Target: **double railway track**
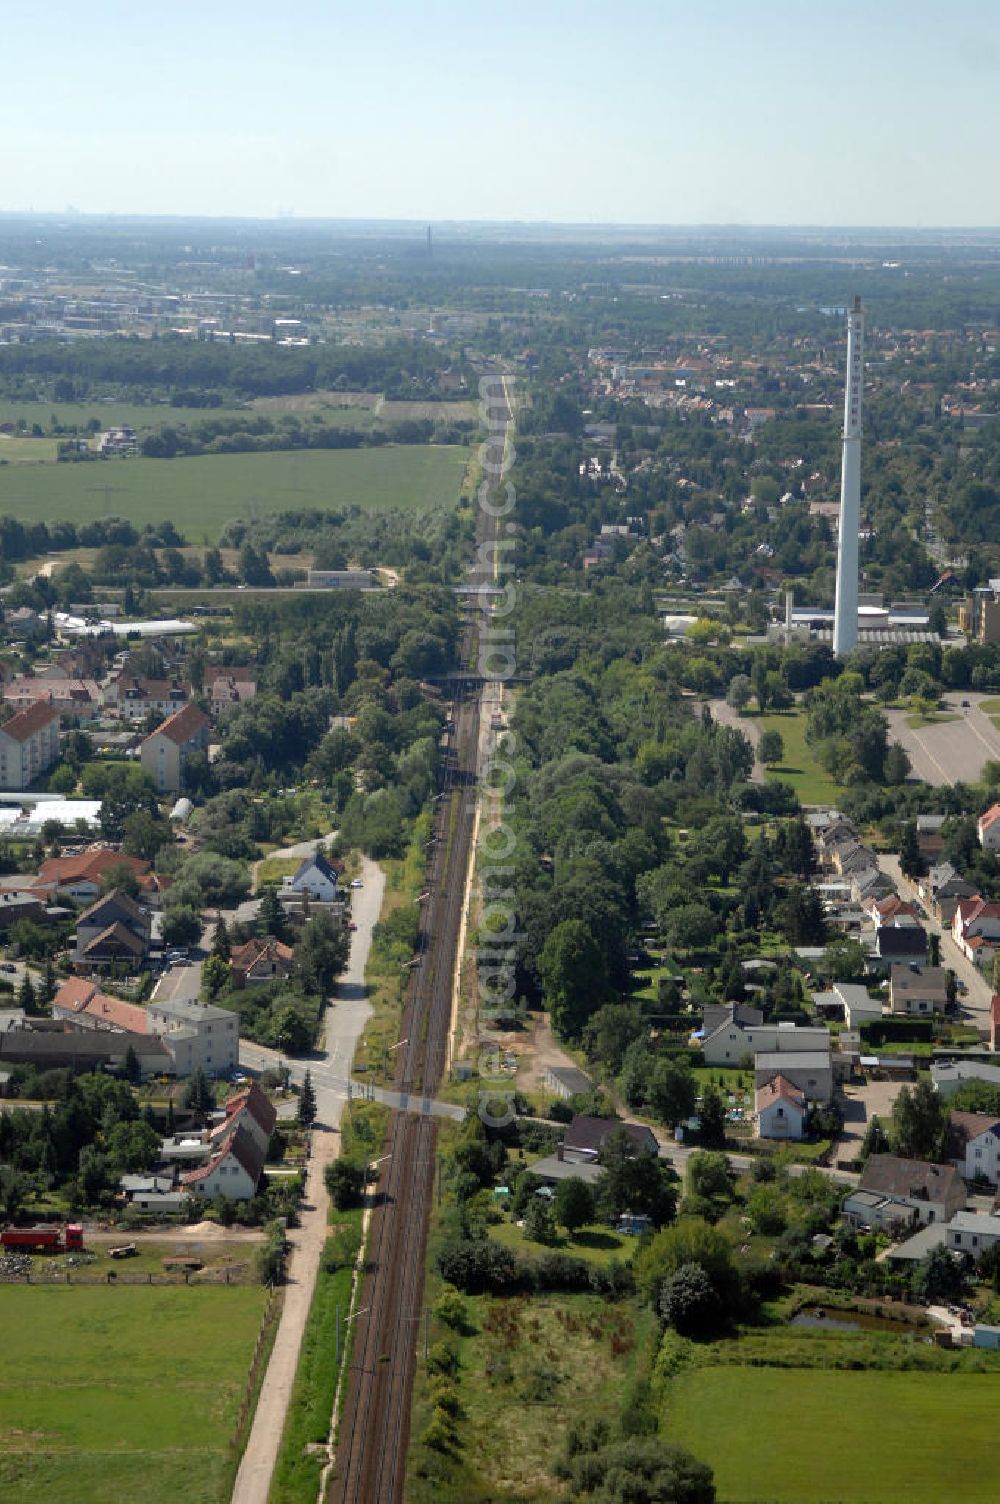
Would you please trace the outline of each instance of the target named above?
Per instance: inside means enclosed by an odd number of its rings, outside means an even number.
[[[437,1124],[429,1118],[399,1111],[393,1115],[369,1233],[366,1269],[359,1297],[350,1368],[339,1428],[336,1457],[326,1496],[327,1504],[402,1504],[415,1362],[423,1337],[424,1259],[436,1168]],[[433,1097],[445,1068],[453,986],[475,813],[481,682],[479,674],[455,675],[453,737],[443,768],[428,881],[429,898],[422,912],[417,966],[413,968],[403,1012],[402,1035],[406,1041],[397,1064],[396,1085],[401,1092]],[[474,662],[478,643],[475,609],[462,634],[461,663]],[[497,517],[484,507],[480,514],[479,542],[498,536]],[[500,423],[509,423],[513,415],[507,379],[501,377]],[[492,566],[475,580],[478,585],[495,585]]]
[[[393,1115],[369,1233],[367,1269],[359,1296],[351,1364],[341,1420],[335,1466],[327,1494],[328,1504],[396,1504],[402,1497],[414,1364],[422,1333],[424,1253],[435,1178],[437,1125],[430,1119],[399,1111]],[[414,968],[404,1008],[402,1030],[406,1042],[397,1069],[396,1088],[405,1093],[433,1096],[444,1069],[451,1012],[453,967],[457,949],[474,812],[474,792],[479,726],[478,695],[464,688],[455,703],[453,745],[444,768],[426,902],[420,932],[418,965]]]

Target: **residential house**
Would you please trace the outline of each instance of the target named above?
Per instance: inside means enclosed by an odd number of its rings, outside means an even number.
[[[949,1122],[949,1153],[966,1181],[985,1180],[994,1185],[1000,1183],[1000,1121],[995,1114],[956,1111],[951,1114]]]
[[[919,917],[915,906],[894,893],[883,898],[871,896],[862,901],[862,909],[866,918],[875,926],[904,922],[919,923]]]
[[[829,1104],[833,1096],[834,1070],[829,1049],[815,1049],[788,1053],[768,1051],[757,1053],[754,1058],[754,1073],[755,1091],[765,1085],[778,1074],[785,1082],[799,1091],[809,1103]]]
[[[148,1018],[144,1007],[101,992],[94,983],[82,978],[70,978],[61,985],[52,1001],[52,1017],[70,1020],[80,1028],[125,1030],[137,1034],[148,1034]]]
[[[161,1175],[123,1175],[119,1183],[120,1189],[128,1204],[129,1210],[147,1212],[155,1216],[175,1215],[186,1211],[190,1198],[183,1192],[175,1189],[173,1177]]]
[[[163,680],[131,675],[124,671],[106,685],[104,693],[104,705],[107,713],[121,720],[139,722],[147,720],[151,715],[168,716],[185,706],[191,698],[192,685],[188,682],[176,679]]]
[[[240,986],[279,979],[287,980],[291,973],[294,960],[294,949],[271,936],[254,938],[242,945],[231,948],[230,964],[233,979]]]
[[[896,1215],[890,1207],[886,1214],[889,1222],[948,1223],[966,1204],[966,1193],[963,1181],[955,1167],[906,1159],[890,1154],[877,1154],[869,1157],[862,1173],[859,1189],[888,1198],[904,1210],[904,1215]],[[874,1222],[867,1218],[869,1225],[886,1225],[886,1221]]]
[[[991,960],[1000,946],[1000,903],[989,902],[979,896],[961,899],[955,910],[952,923],[952,936],[957,946],[976,964],[982,964]]]
[[[939,921],[944,925],[950,926],[959,900],[977,896],[975,887],[963,879],[951,862],[945,862],[930,868],[926,877],[921,880],[918,886],[920,897]]]
[[[755,1090],[755,1127],[759,1138],[786,1140],[800,1140],[805,1137],[808,1106],[805,1094],[784,1076],[778,1073],[762,1084]]]
[[[917,1016],[931,1016],[936,1012],[944,1012],[950,1001],[948,969],[914,964],[895,964],[890,967],[889,1012],[896,1015]]]
[[[132,971],[141,967],[149,951],[151,924],[149,913],[122,889],[115,889],[88,907],[78,918],[76,947],[73,957],[74,968],[81,971],[102,970],[121,964]]]
[[[850,890],[853,901],[860,907],[877,900],[892,896],[895,892],[891,879],[877,867],[866,867],[852,873],[850,877]]]
[[[37,703],[47,704],[66,716],[87,722],[101,713],[101,692],[95,680],[16,675],[4,689],[3,699],[17,711],[30,708]]]
[[[277,1122],[277,1112],[270,1098],[256,1082],[252,1082],[248,1087],[228,1097],[224,1105],[225,1121],[221,1126],[213,1131],[213,1138],[224,1136],[237,1127],[245,1129],[265,1157]]]
[[[1000,850],[1000,803],[995,803],[984,812],[977,821],[977,831],[980,844],[985,850],[996,852]]]
[[[859,984],[836,982],[829,990],[812,994],[814,1005],[821,1011],[833,1008],[839,1011],[852,1032],[857,1031],[862,1023],[882,1016],[881,999],[872,997],[867,988]]]
[[[868,946],[868,967],[875,974],[889,972],[894,964],[924,964],[927,959],[927,934],[920,923],[896,922],[885,925],[878,924]]]
[[[830,1034],[826,1027],[803,1027],[788,1023],[774,1023],[755,1025],[740,1025],[733,1016],[728,1022],[724,1022],[702,1041],[702,1050],[706,1064],[714,1066],[737,1065],[762,1051],[785,1053],[804,1051],[829,1050]]]
[[[50,916],[44,896],[28,891],[15,891],[0,891],[0,933],[4,933],[20,920],[27,919],[37,924],[47,922]]]
[[[338,882],[342,864],[326,857],[322,852],[318,852],[303,861],[294,874],[285,878],[279,893],[282,902],[305,897],[315,902],[330,903],[337,901],[339,895]]]
[[[0,726],[0,789],[8,791],[23,791],[58,761],[60,752],[60,721],[59,710],[39,700],[29,708],[19,711]]]
[[[929,864],[936,861],[941,857],[944,847],[943,827],[948,817],[940,814],[926,814],[916,816],[915,829],[918,850],[923,861]]]
[[[1000,1214],[980,1214],[964,1210],[956,1213],[947,1226],[945,1244],[948,1249],[968,1254],[972,1260],[977,1261],[982,1254],[1000,1241]]]
[[[989,1044],[992,1051],[996,1052],[1000,1046],[1000,994],[993,994],[991,999]]]
[[[256,697],[258,684],[252,670],[244,666],[233,666],[225,667],[215,666],[204,669],[203,691],[208,700],[214,718],[235,704],[244,703]]]
[[[706,1038],[716,1032],[722,1025],[734,1023],[740,1027],[760,1027],[763,1023],[763,1013],[761,1009],[747,1004],[727,1002],[706,1004],[703,1011],[702,1034]]]
[[[186,765],[193,755],[208,752],[210,720],[196,705],[190,703],[171,715],[153,732],[143,740],[140,753],[143,766],[151,775],[159,793],[180,793],[185,783]]]
[[[206,1163],[182,1175],[179,1184],[180,1189],[188,1195],[209,1199],[221,1196],[237,1201],[249,1201],[256,1193],[263,1167],[264,1158],[247,1129],[239,1125],[230,1131],[218,1145]]]
[[[108,872],[114,869],[128,868],[140,882],[150,873],[150,862],[101,846],[75,855],[46,859],[38,869],[37,883],[51,889],[60,898],[79,903],[90,903],[98,897]]]
[[[941,1097],[947,1101],[967,1082],[976,1081],[1000,1088],[1000,1066],[982,1060],[970,1058],[962,1059],[932,1060],[930,1066],[931,1080]]]
[[[563,1159],[574,1156],[595,1161],[609,1136],[617,1130],[624,1130],[638,1152],[656,1155],[660,1152],[658,1142],[650,1127],[635,1123],[577,1114],[567,1127],[560,1147]]]
[[[154,996],[146,1006],[150,1029],[161,1033],[173,1059],[175,1074],[186,1077],[199,1067],[207,1074],[226,1075],[238,1066],[238,1015],[232,1011],[196,1001],[181,999],[161,999]]]

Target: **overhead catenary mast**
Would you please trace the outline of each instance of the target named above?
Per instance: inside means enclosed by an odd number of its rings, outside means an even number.
[[[860,474],[861,456],[864,317],[860,297],[855,295],[848,317],[847,369],[843,436],[841,490],[833,649],[836,657],[843,658],[856,647],[858,638],[859,531],[860,523]]]

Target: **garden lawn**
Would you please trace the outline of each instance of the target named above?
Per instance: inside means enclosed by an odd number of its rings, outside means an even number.
[[[21,1504],[49,1504],[56,1499],[81,1504],[174,1504],[225,1504],[231,1493],[234,1460],[229,1449],[266,1301],[263,1288],[131,1287],[46,1288],[0,1286],[0,1322],[7,1360],[0,1378],[0,1497]]]
[[[884,1504],[939,1504],[952,1499],[968,1504],[991,1504],[997,1497],[996,1413],[1000,1400],[1000,1374],[858,1372],[760,1369],[742,1366],[689,1371],[669,1383],[664,1426],[669,1439],[685,1447],[714,1468],[719,1504]]]
[[[74,464],[0,466],[0,513],[31,521],[88,521],[111,515],[126,517],[136,525],[171,520],[189,543],[212,544],[228,522],[293,509],[337,510],[353,506],[375,510],[444,510],[457,508],[469,452],[462,446],[391,445],[353,450],[270,452],[156,460],[141,458]]]
[[[762,730],[775,730],[781,735],[784,745],[783,763],[767,768],[767,779],[781,781],[791,785],[803,804],[818,805],[836,804],[843,794],[843,788],[822,769],[805,739],[806,719],[801,711],[768,714],[758,719]]]
[[[513,1222],[491,1224],[488,1229],[490,1237],[515,1251],[520,1256],[537,1259],[552,1251],[598,1264],[606,1264],[616,1261],[622,1263],[630,1259],[638,1240],[618,1233],[606,1225],[595,1224],[580,1228],[572,1239],[560,1227],[557,1240],[552,1248],[533,1241],[525,1236],[524,1231]]]

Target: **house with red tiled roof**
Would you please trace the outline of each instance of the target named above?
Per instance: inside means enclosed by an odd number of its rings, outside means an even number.
[[[243,703],[255,698],[257,693],[257,681],[252,670],[244,666],[215,666],[204,669],[204,694],[208,697],[213,715],[218,715],[233,705]]]
[[[245,944],[231,948],[230,965],[234,980],[239,986],[279,979],[285,980],[290,976],[294,959],[294,949],[272,936],[250,938]]]
[[[209,1199],[221,1196],[240,1201],[250,1200],[256,1192],[261,1176],[266,1151],[262,1152],[247,1129],[241,1123],[223,1137],[206,1163],[180,1177],[179,1187],[192,1196]]]
[[[915,906],[894,894],[883,898],[872,896],[862,901],[862,913],[877,926],[893,923],[901,919],[911,919],[918,923],[918,915]]]
[[[150,873],[150,863],[140,858],[126,855],[119,851],[103,847],[68,856],[47,859],[38,869],[37,882],[47,887],[51,884],[59,897],[72,899],[77,902],[90,903],[97,898],[108,872],[116,868],[126,867],[141,881]]]
[[[995,1052],[998,1048],[998,1040],[1000,1040],[1000,994],[993,994],[991,999],[990,1022],[990,1048]]]
[[[148,1016],[144,1007],[101,992],[93,982],[80,978],[71,978],[62,984],[52,1001],[52,1017],[73,1021],[77,1027],[96,1029],[105,1028],[121,1030],[143,1035],[148,1033]]]
[[[755,1089],[755,1128],[758,1137],[767,1139],[800,1140],[805,1137],[808,1108],[807,1100],[803,1092],[782,1074],[777,1073]]]
[[[984,849],[996,852],[1000,850],[1000,803],[995,803],[980,816],[977,823],[977,831],[980,844]]]
[[[949,1121],[949,1155],[966,1181],[984,1179],[995,1186],[1000,1180],[1000,1122],[996,1114],[958,1111],[952,1111]]]
[[[195,704],[189,703],[163,721],[158,728],[143,740],[140,754],[143,767],[151,774],[159,793],[180,793],[184,787],[186,765],[193,755],[208,752],[210,720]]]
[[[246,1130],[265,1156],[277,1121],[277,1112],[271,1100],[256,1082],[252,1082],[248,1087],[228,1097],[224,1107],[225,1123],[213,1133],[213,1137],[233,1131],[237,1126]]]
[[[60,712],[51,705],[40,701],[18,712],[0,726],[0,790],[23,791],[58,761],[60,749]]]
[[[981,897],[962,899],[956,907],[952,923],[952,934],[955,942],[969,958],[981,965],[992,960],[1000,946],[1000,903],[989,902]]]

